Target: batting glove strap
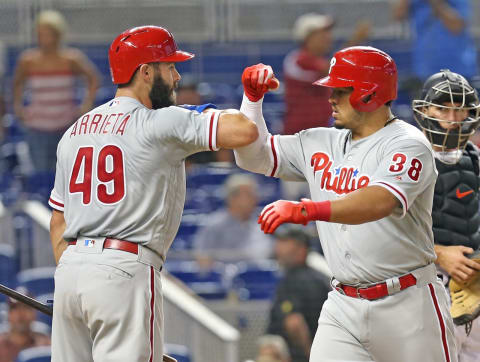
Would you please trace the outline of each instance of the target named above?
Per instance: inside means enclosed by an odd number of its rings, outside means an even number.
[[[315,202],[309,199],[303,198],[301,202],[307,214],[306,219],[309,221],[330,221],[331,215],[331,202],[329,201]]]

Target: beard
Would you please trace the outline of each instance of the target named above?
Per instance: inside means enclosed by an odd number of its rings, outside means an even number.
[[[155,76],[151,91],[150,91],[149,95],[152,105],[152,109],[158,109],[171,106],[176,104],[175,90],[175,86],[170,87],[169,85],[164,82],[160,75]]]

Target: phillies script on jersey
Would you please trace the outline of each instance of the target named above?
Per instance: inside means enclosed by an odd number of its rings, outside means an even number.
[[[313,169],[315,180],[317,176],[317,172],[321,171],[321,175],[320,188],[327,191],[331,191],[337,194],[345,194],[368,185],[370,180],[368,176],[359,173],[358,168],[348,167],[333,167],[333,161],[331,156],[323,152],[317,152],[311,156],[311,165]]]

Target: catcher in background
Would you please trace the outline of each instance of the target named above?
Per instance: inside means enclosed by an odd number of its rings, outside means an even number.
[[[414,117],[433,146],[438,175],[435,190],[432,214],[435,249],[437,256],[436,264],[445,281],[450,279],[449,286],[452,301],[451,310],[453,321],[457,325],[455,331],[460,362],[480,361],[480,319],[476,319],[480,313],[480,235],[479,188],[480,184],[479,171],[479,150],[469,139],[474,133],[480,123],[479,114],[480,105],[477,92],[462,75],[446,70],[442,70],[427,79],[422,90],[421,98],[413,101]]]

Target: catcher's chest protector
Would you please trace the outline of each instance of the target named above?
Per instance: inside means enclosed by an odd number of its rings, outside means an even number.
[[[479,160],[477,150],[469,144],[458,163],[453,165],[446,164],[436,159],[436,165],[438,172],[438,178],[435,187],[432,215],[433,221],[433,228],[435,243],[446,245],[462,245],[471,247],[476,250],[480,245],[480,236],[479,229],[480,225],[479,202],[479,169],[478,164]]]

